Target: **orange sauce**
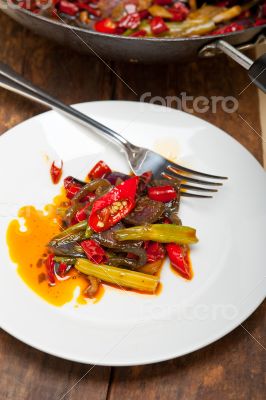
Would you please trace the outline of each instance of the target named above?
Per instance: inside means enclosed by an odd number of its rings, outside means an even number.
[[[17,265],[17,272],[23,280],[31,289],[48,302],[56,306],[61,306],[73,299],[74,291],[79,288],[81,294],[88,285],[86,278],[73,268],[68,274],[68,279],[62,281],[58,281],[55,286],[51,286],[48,282],[46,276],[46,267],[43,261],[47,254],[47,250],[46,246],[53,236],[60,232],[60,219],[56,214],[56,208],[63,202],[67,200],[62,194],[55,199],[53,204],[47,205],[43,211],[37,210],[32,206],[28,206],[24,207],[19,210],[18,217],[23,218],[25,229],[21,229],[20,222],[16,219],[10,222],[7,232],[7,241],[11,258]],[[80,305],[86,303],[82,294],[76,299]]]

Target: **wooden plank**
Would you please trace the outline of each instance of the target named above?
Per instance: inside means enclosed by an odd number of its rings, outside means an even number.
[[[0,398],[7,400],[59,400],[70,390],[69,394],[64,399],[72,399],[87,400],[89,395],[90,400],[105,400],[108,387],[110,368],[95,367],[67,361],[51,356],[36,350],[18,341],[2,331],[0,333]],[[71,390],[71,389],[90,368],[92,368],[90,372]]]
[[[109,399],[114,400],[121,399],[134,400],[142,398],[146,400],[197,400],[201,399],[208,400],[236,400],[263,400],[265,396],[265,350],[266,344],[264,335],[266,326],[265,319],[266,307],[264,303],[244,324],[252,335],[264,344],[264,350],[241,326],[217,342],[201,350],[186,356],[170,361],[149,366],[143,366],[128,368],[116,368],[114,372]]]
[[[61,47],[40,37],[34,35],[20,26],[4,15],[0,13],[0,29],[1,41],[0,45],[1,57],[1,61],[7,63],[16,71],[23,74],[26,78],[31,80],[35,84],[43,88],[49,93],[69,104],[72,103],[110,99],[113,89],[113,76],[108,68],[99,60],[83,55],[74,52],[66,48]],[[30,101],[24,99],[20,96],[11,93],[3,89],[0,89],[0,134],[13,126],[30,117],[46,110],[45,108]]]
[[[112,91],[112,78],[104,66],[96,60],[77,54],[31,34],[5,16],[0,13],[0,32],[1,40],[0,45],[1,61],[5,62],[17,71],[52,94],[69,103],[98,100],[109,98]],[[92,366],[65,361],[48,355],[33,349],[8,335],[4,331],[0,331],[0,399],[11,400],[59,400]],[[45,110],[44,108],[0,88],[0,134],[13,126],[26,119]],[[84,400],[89,396],[90,400],[102,400],[106,398],[108,387],[110,368],[94,367],[84,379],[64,398]]]

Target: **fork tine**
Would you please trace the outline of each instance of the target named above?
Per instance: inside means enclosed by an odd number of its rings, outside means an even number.
[[[217,189],[205,188],[198,186],[183,184],[181,184],[180,187],[184,189],[189,189],[194,191],[211,192],[218,192],[218,190]]]
[[[205,188],[204,188],[200,186],[189,185],[181,183],[180,188],[186,189],[190,189],[195,191],[212,192],[218,192],[218,190],[217,189]],[[165,173],[164,172],[164,177],[170,180],[174,180],[177,181],[177,179],[172,177],[172,176]]]
[[[175,176],[168,174],[167,175],[164,171],[160,174],[167,179],[177,179],[177,178],[182,181],[186,181],[196,183],[205,185],[218,186],[222,186],[223,184],[224,183],[212,182],[203,180],[192,178],[188,176],[184,176],[180,174],[176,173],[175,172]]]
[[[190,169],[186,167],[181,166],[177,164],[175,164],[175,166],[172,164],[171,164],[166,168],[175,173],[178,173],[178,171],[182,171],[190,173],[196,175],[210,178],[226,180],[228,177],[214,175],[201,172]]]
[[[202,198],[213,198],[213,196],[205,195],[199,195],[192,193],[180,191],[180,195],[184,197]]]

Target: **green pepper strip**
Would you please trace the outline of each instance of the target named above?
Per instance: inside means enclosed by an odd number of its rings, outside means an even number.
[[[52,239],[48,244],[49,247],[54,248],[62,246],[67,246],[67,245],[75,243],[85,239],[85,233],[84,231],[80,231],[76,233],[69,234],[63,237],[55,239]]]
[[[61,232],[57,235],[50,241],[53,241],[59,239],[61,239],[71,234],[77,233],[81,231],[81,230],[85,230],[87,227],[87,220],[80,222],[68,228]]]
[[[182,226],[171,224],[151,224],[149,225],[137,226],[119,230],[115,232],[115,236],[117,240],[121,241],[132,240],[148,240],[155,241],[163,243],[172,243],[170,242],[181,244],[192,244],[197,242],[198,240],[196,236],[196,230],[190,227]]]
[[[85,238],[88,239],[92,236],[93,232],[93,231],[87,223],[87,225],[85,233]]]
[[[204,21],[200,19],[198,20],[187,20],[183,22],[172,22],[166,23],[169,29],[169,31],[165,33],[166,38],[167,37],[183,37],[191,35],[202,35],[207,33],[210,32],[216,28],[216,26],[214,22],[210,20],[208,21]]]
[[[75,265],[76,261],[77,261],[77,259],[73,257],[61,257],[55,256],[54,259],[55,262],[60,263],[65,263],[67,265]]]
[[[106,282],[112,283],[120,286],[139,290],[154,293],[156,289],[159,282],[159,278],[155,276],[149,275],[142,273],[109,266],[100,264],[94,264],[90,261],[85,259],[78,259],[74,267],[79,271],[87,275],[92,276]]]

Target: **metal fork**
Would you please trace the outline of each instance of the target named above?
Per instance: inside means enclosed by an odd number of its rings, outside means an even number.
[[[93,127],[97,129],[96,133],[112,141],[121,147],[127,157],[128,162],[131,169],[137,176],[147,171],[152,171],[156,179],[162,178],[180,183],[181,193],[182,196],[201,198],[211,198],[211,194],[205,194],[208,192],[217,192],[217,188],[209,187],[204,186],[221,186],[222,182],[213,181],[213,179],[217,180],[223,180],[228,178],[221,176],[213,175],[193,170],[174,163],[168,160],[152,150],[136,146],[128,141],[118,133],[106,126],[73,108],[57,100],[19,75],[8,66],[0,62],[0,86],[62,113],[73,120],[87,127]],[[194,177],[193,175],[212,179],[212,180],[201,179]],[[192,193],[195,191],[201,192],[200,194]],[[187,183],[193,183],[193,185]]]

